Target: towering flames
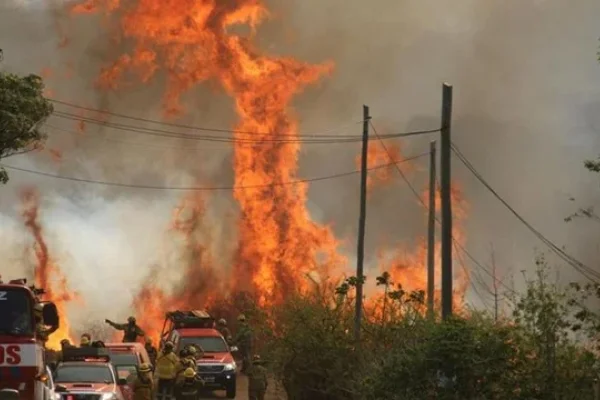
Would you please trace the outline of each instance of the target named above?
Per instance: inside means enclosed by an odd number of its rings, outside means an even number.
[[[233,25],[248,24],[253,32],[269,13],[260,0],[137,0],[125,2],[118,0],[89,0],[73,7],[74,13],[91,13],[103,10],[121,18],[120,28],[123,37],[134,43],[134,50],[122,56],[102,72],[99,83],[104,88],[116,89],[125,71],[138,72],[142,82],[149,81],[159,70],[167,73],[167,85],[164,100],[166,114],[176,114],[182,110],[179,100],[182,93],[209,79],[217,80],[234,99],[240,121],[237,126],[234,164],[236,189],[234,195],[241,207],[239,222],[239,243],[234,266],[235,288],[255,292],[260,303],[265,305],[280,301],[285,293],[308,285],[305,275],[310,272],[330,268],[338,261],[333,255],[337,243],[329,228],[313,222],[305,208],[307,186],[282,184],[296,178],[299,146],[297,139],[297,124],[288,111],[289,103],[294,94],[332,70],[332,64],[310,65],[289,58],[269,57],[261,54],[246,37],[228,32]],[[262,140],[249,146],[248,139]],[[326,258],[321,264],[315,261]]]
[[[52,301],[56,304],[61,318],[61,323],[59,329],[51,336],[46,346],[52,349],[59,349],[61,340],[65,338],[71,340],[70,333],[70,327],[66,315],[66,307],[67,303],[73,300],[76,295],[70,292],[68,288],[68,283],[65,277],[50,256],[49,249],[44,238],[42,227],[39,220],[39,194],[33,189],[28,188],[21,191],[22,207],[22,215],[25,225],[33,236],[34,241],[33,250],[35,254],[36,263],[34,269],[35,285],[46,290],[45,299]]]

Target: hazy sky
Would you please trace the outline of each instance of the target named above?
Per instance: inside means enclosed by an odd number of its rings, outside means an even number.
[[[442,81],[454,84],[454,141],[486,179],[517,211],[558,245],[566,245],[573,255],[592,266],[597,258],[597,227],[587,220],[566,224],[562,219],[579,206],[594,204],[598,197],[597,177],[584,171],[582,160],[598,156],[600,121],[600,67],[596,59],[600,2],[593,0],[576,1],[459,0],[449,3],[430,0],[374,1],[340,0],[288,2],[269,1],[274,18],[260,30],[259,47],[275,54],[291,55],[310,62],[333,60],[337,68],[331,77],[296,99],[302,132],[317,132],[343,126],[339,134],[359,134],[362,105],[370,105],[376,127],[383,133],[438,127]],[[183,194],[174,192],[106,188],[13,172],[0,197],[0,228],[5,239],[0,246],[3,255],[14,261],[14,272],[24,269],[23,247],[28,239],[18,218],[18,190],[24,185],[36,185],[44,196],[43,219],[53,251],[75,286],[87,292],[89,307],[101,307],[107,288],[97,288],[98,279],[123,278],[123,284],[111,288],[115,305],[126,311],[131,295],[127,289],[137,285],[151,265],[173,256],[173,244],[165,251],[165,236],[172,209]],[[4,68],[21,73],[52,70],[47,82],[55,98],[159,120],[162,85],[160,81],[108,96],[98,94],[92,87],[100,67],[121,51],[111,45],[107,31],[95,17],[67,17],[58,2],[11,0],[0,5],[0,46],[5,52]],[[54,117],[49,121],[49,147],[63,150],[63,162],[57,165],[48,154],[15,157],[6,163],[71,176],[141,184],[190,185],[232,184],[231,149],[224,143],[196,143],[90,128],[96,134],[77,139],[70,122]],[[470,211],[465,230],[469,252],[488,263],[490,243],[494,243],[500,270],[515,272],[517,281],[522,280],[519,270],[531,269],[535,249],[544,247],[454,159],[453,174],[464,190]],[[425,216],[402,181],[397,179],[369,196],[366,254],[371,266],[382,244],[413,240],[425,232]],[[349,242],[347,248],[352,263],[358,210],[358,176],[313,184],[308,208],[319,221],[333,224],[336,234]],[[354,144],[304,145],[301,161],[301,176],[312,177],[353,170],[358,147]],[[231,100],[211,87],[200,87],[185,98],[191,112],[181,120],[194,125],[231,127],[235,120]],[[229,223],[237,208],[229,193],[212,196],[210,211],[220,265],[228,265],[231,242],[235,240],[235,225]],[[426,152],[431,138],[417,138],[400,142],[406,156]],[[426,164],[409,176],[419,192],[426,186]],[[58,49],[61,34],[69,38],[69,47]],[[560,267],[564,278],[577,276],[567,267]]]

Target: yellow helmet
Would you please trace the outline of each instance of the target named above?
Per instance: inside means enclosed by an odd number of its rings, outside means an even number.
[[[151,367],[146,363],[142,363],[139,368],[139,372],[144,373],[150,372],[151,371]]]
[[[83,345],[89,345],[90,343],[90,341],[88,337],[84,335],[84,336],[81,337],[81,339],[80,344]]]
[[[197,353],[197,348],[194,346],[189,346],[187,349],[189,355],[195,356]]]
[[[240,314],[237,319],[240,322],[245,322],[246,320],[246,316],[244,314]]]
[[[196,375],[196,373],[194,369],[192,368],[187,368],[184,372],[184,377],[188,379],[194,378]]]

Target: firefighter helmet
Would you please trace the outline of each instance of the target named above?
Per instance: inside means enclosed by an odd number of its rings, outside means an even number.
[[[139,368],[139,372],[144,373],[150,372],[151,371],[151,367],[146,363],[142,363]]]
[[[184,377],[188,379],[194,378],[196,375],[196,373],[194,369],[192,368],[187,368],[184,373]]]

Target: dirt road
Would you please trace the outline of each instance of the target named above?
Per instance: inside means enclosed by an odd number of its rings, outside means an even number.
[[[236,400],[248,400],[248,380],[246,376],[240,375],[237,379],[237,393]],[[274,382],[269,384],[269,389],[266,396],[266,400],[285,400],[285,396],[283,396],[282,391],[277,386]],[[211,394],[208,394],[207,397],[202,397],[202,399],[225,399],[225,391],[216,391]]]

